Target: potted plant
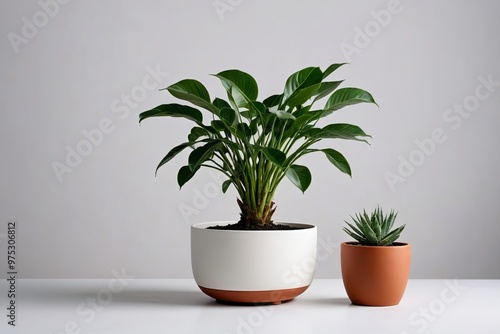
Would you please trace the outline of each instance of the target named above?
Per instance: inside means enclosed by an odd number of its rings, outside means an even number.
[[[356,240],[356,242],[345,242],[341,244],[341,266],[343,282],[348,296],[353,304],[369,306],[390,306],[399,304],[406,288],[410,270],[411,247],[409,243],[396,242],[403,230],[405,225],[392,229],[397,215],[393,210],[388,214],[384,214],[381,208],[377,207],[369,216],[365,211],[352,217],[354,224],[347,223],[348,227],[343,228],[345,232]]]
[[[293,298],[307,289],[312,280],[315,264],[317,231],[315,225],[292,223],[274,223],[272,219],[275,208],[273,199],[279,184],[286,177],[303,192],[309,187],[312,177],[308,167],[295,163],[306,154],[321,152],[341,172],[351,175],[351,168],[343,155],[332,148],[315,148],[315,144],[326,139],[341,139],[365,141],[368,135],[356,125],[339,123],[320,126],[320,121],[343,107],[359,103],[376,103],[370,93],[358,88],[338,88],[342,81],[328,81],[327,77],[344,64],[332,64],[324,72],[318,67],[308,67],[294,73],[287,79],[282,93],[258,100],[258,84],[251,75],[236,69],[226,70],[214,75],[220,80],[227,93],[227,100],[217,97],[212,99],[204,84],[194,79],[181,80],[165,89],[174,97],[191,103],[195,107],[175,103],[163,104],[140,114],[140,122],[153,116],[182,117],[195,123],[185,141],[171,149],[157,166],[156,171],[185,149],[190,149],[187,164],[178,170],[177,179],[180,188],[202,168],[211,168],[225,175],[228,179],[221,184],[223,193],[232,185],[239,196],[237,203],[241,212],[238,220],[196,224],[191,227],[191,255],[194,278],[203,292],[218,300],[241,303],[279,303]],[[321,108],[312,106],[323,97],[327,101]],[[208,121],[199,108],[209,115]]]

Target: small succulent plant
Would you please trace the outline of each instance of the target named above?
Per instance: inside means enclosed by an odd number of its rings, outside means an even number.
[[[354,222],[354,225],[345,221],[350,228],[344,227],[343,230],[362,245],[375,246],[385,246],[392,245],[399,237],[405,226],[403,225],[392,230],[393,225],[397,215],[393,210],[388,214],[384,215],[381,208],[377,207],[369,216],[364,209],[362,214],[356,214],[355,217],[350,216]]]

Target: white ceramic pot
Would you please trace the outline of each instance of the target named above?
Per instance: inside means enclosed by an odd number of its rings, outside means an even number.
[[[191,252],[192,268],[195,280],[202,291],[208,295],[220,301],[239,303],[273,303],[278,304],[292,299],[306,290],[311,283],[313,278],[316,264],[317,240],[317,228],[312,225],[293,223],[284,223],[301,229],[294,230],[249,231],[205,229],[207,227],[217,225],[226,225],[230,222],[212,222],[196,224],[191,226]]]

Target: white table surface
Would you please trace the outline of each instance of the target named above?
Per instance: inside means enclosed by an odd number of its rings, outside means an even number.
[[[352,305],[348,300],[341,279],[317,279],[306,292],[291,302],[273,306],[232,306],[217,303],[200,292],[192,279],[162,280],[128,280],[123,285],[110,288],[110,280],[59,280],[17,279],[16,327],[7,325],[7,284],[5,280],[0,283],[2,312],[0,333],[44,334],[109,333],[177,333],[223,334],[296,333],[387,333],[402,334],[425,333],[500,333],[500,280],[410,280],[404,297],[400,305],[391,307],[364,307]]]

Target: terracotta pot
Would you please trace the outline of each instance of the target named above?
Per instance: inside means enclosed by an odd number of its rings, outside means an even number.
[[[313,225],[289,223],[285,224],[301,228],[294,230],[248,231],[205,229],[212,225],[226,225],[230,222],[197,223],[191,227],[191,257],[193,274],[196,282],[202,291],[211,297],[223,302],[252,304],[267,303],[278,304],[292,299],[304,292],[312,282],[316,263],[317,237],[317,228]]]
[[[343,282],[348,296],[353,304],[369,306],[390,306],[399,304],[405,291],[409,276],[410,268],[411,248],[409,244],[405,243],[394,243],[394,246],[362,246],[355,242],[345,242],[341,244],[341,265]]]

